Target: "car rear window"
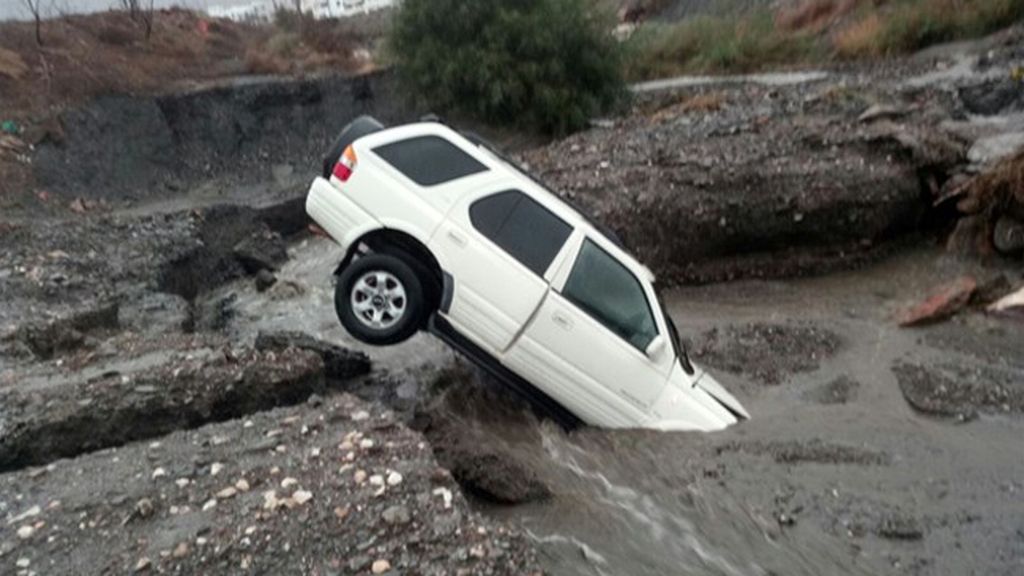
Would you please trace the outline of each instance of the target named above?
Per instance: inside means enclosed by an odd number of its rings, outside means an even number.
[[[572,227],[560,218],[521,191],[511,190],[488,196],[474,202],[470,208],[470,220],[477,230],[526,267],[538,275],[543,275],[572,232]]]
[[[387,144],[373,149],[375,153],[400,172],[421,186],[433,186],[452,181],[456,179],[487,171],[487,167],[459,148],[443,138],[436,136],[420,136]]]

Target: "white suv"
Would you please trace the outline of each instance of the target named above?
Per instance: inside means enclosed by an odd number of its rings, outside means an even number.
[[[357,339],[376,346],[399,343],[424,327],[515,388],[529,394],[562,416],[571,415],[588,424],[615,428],[638,427],[678,430],[718,430],[749,416],[740,403],[709,375],[693,367],[679,343],[677,332],[656,296],[651,272],[624,251],[616,239],[549,191],[490,146],[434,120],[386,129],[372,118],[361,117],[348,126],[324,161],[324,176],[313,181],[307,200],[307,213],[347,251],[337,271],[335,306],[341,323]]]

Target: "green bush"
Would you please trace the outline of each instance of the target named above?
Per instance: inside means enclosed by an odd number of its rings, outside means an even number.
[[[1024,19],[1024,0],[903,0],[894,4],[881,32],[879,40],[883,53],[906,53],[932,45],[959,39],[976,37],[991,33]]]
[[[403,0],[389,39],[389,50],[398,72],[410,92],[438,111],[467,114],[489,123],[529,127],[549,133],[561,134],[585,127],[589,118],[607,112],[625,95],[619,46],[610,35],[612,20],[588,0]]]

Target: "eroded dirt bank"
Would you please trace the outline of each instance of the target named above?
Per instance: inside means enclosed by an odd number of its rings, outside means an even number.
[[[667,281],[792,275],[862,264],[918,236],[924,245],[857,272],[801,281],[750,281],[674,290],[666,299],[696,358],[739,395],[756,419],[717,435],[581,430],[565,433],[454,361],[454,354],[426,335],[388,350],[357,346],[340,329],[333,313],[331,273],[341,257],[336,244],[307,234],[301,196],[331,125],[301,141],[301,131],[332,98],[350,99],[337,118],[353,113],[351,90],[314,97],[308,87],[216,89],[122,120],[135,131],[164,139],[125,152],[124,173],[94,165],[82,182],[70,181],[44,218],[28,210],[0,220],[0,474],[0,563],[6,571],[68,574],[80,571],[73,558],[94,570],[362,573],[418,567],[518,574],[534,571],[533,549],[552,574],[577,574],[1016,574],[1024,558],[1020,537],[1022,327],[973,308],[948,323],[915,331],[898,330],[896,315],[936,285],[968,272],[985,284],[1001,272],[1008,288],[1022,285],[1019,260],[959,261],[933,247],[954,216],[932,205],[954,182],[987,165],[971,153],[987,137],[1005,138],[1008,124],[962,115],[961,84],[979,83],[974,73],[952,82],[841,73],[794,85],[730,83],[653,96],[629,117],[523,156],[549,180],[613,227]],[[115,103],[99,101],[96,114],[75,120],[86,159],[90,139],[114,138],[100,126]],[[457,493],[452,478],[489,517],[482,521]],[[210,145],[207,121],[225,131],[226,142]],[[66,164],[73,146],[46,153]],[[147,197],[154,177],[164,192]],[[244,125],[228,126],[237,109]],[[281,129],[280,149],[268,144]]]

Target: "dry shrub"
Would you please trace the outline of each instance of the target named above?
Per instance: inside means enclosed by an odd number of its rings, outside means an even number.
[[[833,42],[838,55],[845,58],[854,58],[881,54],[882,47],[879,40],[884,29],[882,18],[877,13],[873,13],[839,31],[835,36]]]
[[[1024,149],[1009,158],[1003,160],[987,171],[975,177],[966,183],[963,188],[964,197],[957,206],[962,212],[974,214],[991,210],[1000,213],[1005,212],[1013,203],[1024,209]]]
[[[781,9],[776,16],[776,21],[779,27],[785,30],[792,31],[813,28],[817,29],[825,26],[822,23],[826,23],[836,15],[837,0],[808,0],[788,9]]]
[[[278,56],[259,49],[250,49],[245,56],[246,69],[250,73],[260,75],[278,75],[287,73],[289,70],[289,64],[285,59]]]
[[[838,33],[833,40],[836,51],[842,57],[857,57],[907,53],[940,43],[986,35],[1024,19],[1024,0],[903,0],[884,3],[882,7],[877,6],[858,21]]]
[[[19,54],[10,50],[0,48],[0,75],[9,77],[14,80],[20,80],[25,73],[28,72],[28,67]]]
[[[131,45],[139,35],[136,31],[131,28],[122,26],[115,24],[110,24],[99,29],[96,34],[97,39],[101,42],[110,46],[123,47]]]
[[[670,104],[659,109],[651,116],[651,120],[658,122],[669,119],[675,118],[681,115],[692,113],[703,113],[705,114],[719,111],[726,105],[726,99],[724,94],[720,92],[711,92],[696,95],[684,98],[680,101]]]

